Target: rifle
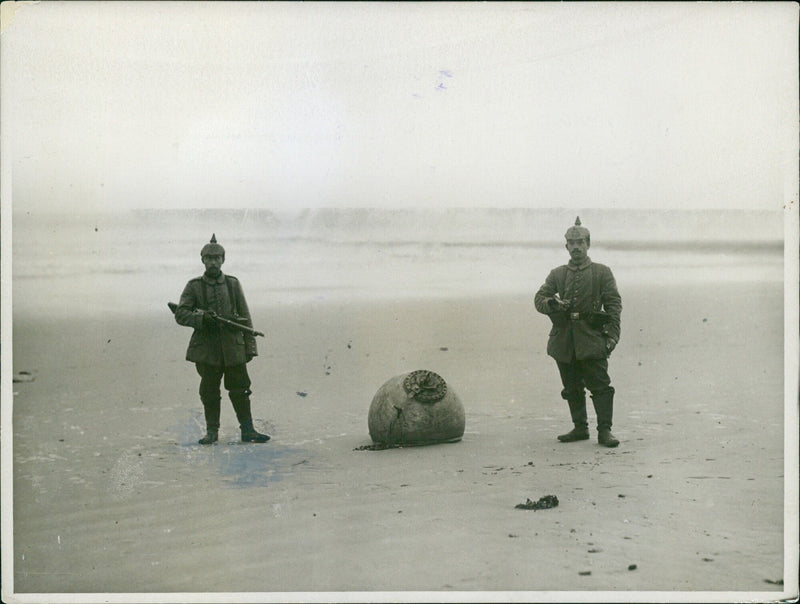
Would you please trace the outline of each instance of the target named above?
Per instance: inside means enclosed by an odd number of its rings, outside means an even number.
[[[222,324],[241,330],[254,336],[258,336],[265,337],[265,334],[250,327],[222,317],[212,311],[204,311],[208,314],[216,321]],[[172,302],[168,302],[168,306],[173,315],[176,311],[178,305]]]

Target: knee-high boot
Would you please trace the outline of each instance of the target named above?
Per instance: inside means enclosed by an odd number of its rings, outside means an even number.
[[[597,417],[598,443],[607,447],[615,447],[619,445],[619,441],[615,438],[611,432],[613,413],[613,405],[614,391],[610,390],[594,396],[592,398]]]
[[[248,390],[233,390],[228,392],[238,420],[240,424],[241,438],[242,442],[253,442],[262,443],[270,440],[270,436],[257,432],[253,426],[251,411],[251,405],[249,395],[252,393]]]
[[[571,442],[589,439],[588,424],[586,406],[585,393],[576,394],[571,392],[567,397],[570,413],[574,425],[574,429],[567,433],[558,436],[558,440],[562,442]]]
[[[219,395],[215,396],[200,396],[203,404],[207,431],[205,436],[199,440],[199,444],[207,445],[217,441],[220,422],[220,416],[221,398]]]

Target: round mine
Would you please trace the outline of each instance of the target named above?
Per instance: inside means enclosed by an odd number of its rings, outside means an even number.
[[[427,370],[419,370],[393,377],[380,387],[373,398],[369,411],[368,422],[370,436],[375,443],[391,446],[406,445],[420,445],[459,441],[463,435],[465,427],[464,407],[457,395],[438,374]]]

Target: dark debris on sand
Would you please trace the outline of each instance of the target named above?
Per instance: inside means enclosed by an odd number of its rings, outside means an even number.
[[[545,495],[535,502],[528,498],[525,504],[518,504],[514,507],[517,509],[535,510],[555,508],[559,504],[557,496],[553,495]]]
[[[352,450],[357,451],[373,451],[384,450],[392,448],[398,448],[403,445],[395,445],[380,443],[375,443],[377,444],[364,445],[357,447]]]
[[[29,371],[24,370],[17,372],[15,372],[12,379],[13,383],[27,382],[31,382],[35,381],[36,377],[36,371]]]

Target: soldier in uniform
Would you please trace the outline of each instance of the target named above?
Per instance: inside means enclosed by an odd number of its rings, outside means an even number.
[[[620,442],[611,434],[614,391],[608,373],[608,357],[619,341],[622,303],[613,274],[607,266],[592,262],[588,255],[590,244],[590,234],[577,217],[575,224],[566,231],[566,248],[570,256],[569,262],[552,270],[535,296],[534,303],[537,311],[550,317],[552,324],[546,352],[556,360],[563,387],[561,395],[568,403],[574,428],[569,432],[557,437],[562,443],[589,439],[585,394],[585,388],[591,392],[597,419],[598,443],[607,447],[616,447]]]
[[[245,365],[258,354],[254,335],[216,321],[217,316],[251,327],[252,323],[248,307],[241,284],[237,278],[222,273],[221,267],[225,259],[225,251],[213,234],[211,240],[201,249],[201,260],[205,267],[204,274],[189,281],[185,287],[175,312],[175,319],[178,324],[194,328],[186,355],[186,360],[194,363],[201,378],[199,392],[204,409],[207,433],[198,443],[206,445],[218,441],[221,399],[220,386],[223,379],[239,423],[243,442],[267,442],[270,437],[255,430],[252,422],[250,395],[251,382]]]

